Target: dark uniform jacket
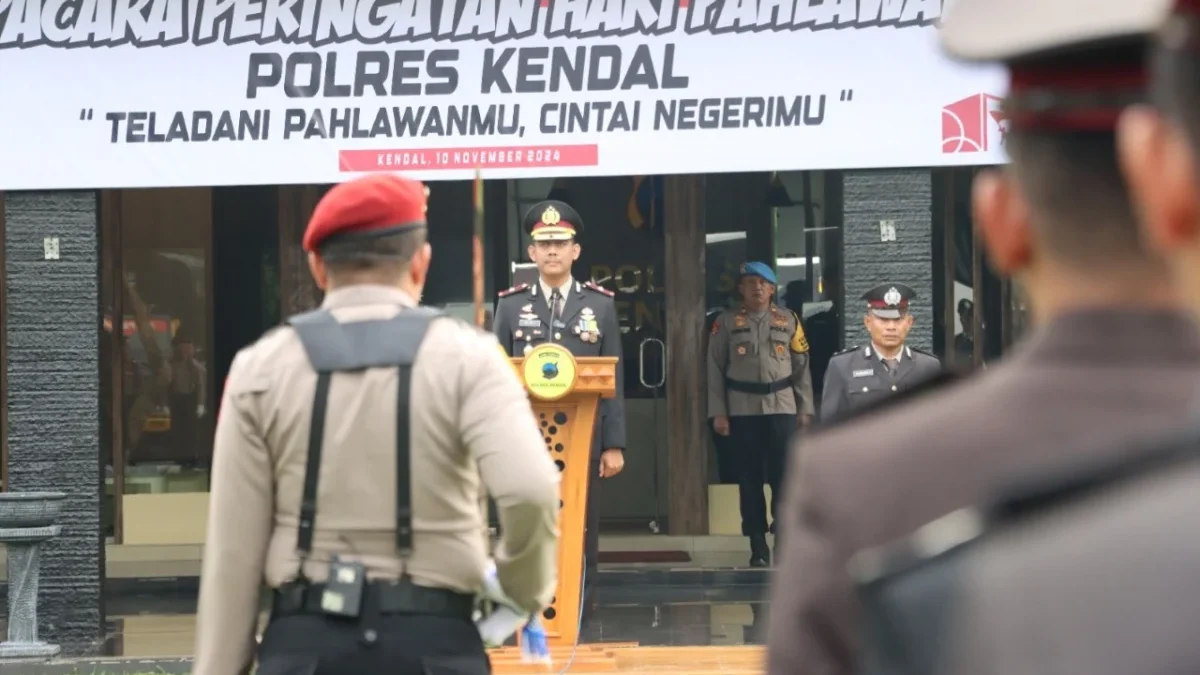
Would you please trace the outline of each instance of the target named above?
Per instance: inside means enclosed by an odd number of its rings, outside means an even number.
[[[1150,675],[1200,671],[1200,641],[1196,641],[1196,627],[1200,621],[1200,587],[1194,582],[1200,558],[1194,527],[1200,512],[1200,429],[1194,426],[1163,444],[1159,438],[1139,438],[1128,451],[1137,458],[1096,472],[1080,467],[1056,493],[1036,495],[1036,502],[1010,518],[1001,518],[965,555],[951,596],[955,619],[932,647],[939,668],[932,675],[1006,675],[1010,673],[1087,673],[1091,675]]]
[[[561,318],[552,324],[548,300],[539,283],[518,285],[499,294],[492,330],[509,355],[519,357],[544,342],[559,343],[577,357],[602,356],[622,357],[621,333],[612,293],[591,282],[571,281],[569,292],[565,293]],[[626,448],[626,431],[623,394],[624,390],[623,363],[618,363],[616,371],[616,397],[600,400],[600,448]]]
[[[1112,453],[1114,435],[1145,433],[1177,424],[1191,404],[1200,374],[1200,333],[1189,318],[1169,311],[1091,310],[1064,316],[1041,328],[996,366],[956,384],[806,436],[789,472],[782,524],[782,548],[772,591],[769,627],[769,674],[853,674],[859,645],[859,607],[846,566],[854,552],[888,543],[954,510],[981,502],[1016,473],[1033,472]],[[1060,452],[1046,452],[1049,440]]]
[[[829,422],[846,413],[865,408],[894,393],[904,391],[938,374],[941,369],[941,361],[934,356],[907,346],[901,349],[899,361],[895,371],[891,371],[881,360],[871,345],[863,347],[853,347],[836,355],[830,359],[826,372],[820,414],[822,422]]]

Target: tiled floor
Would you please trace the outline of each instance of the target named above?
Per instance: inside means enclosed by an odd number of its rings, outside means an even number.
[[[619,576],[603,575],[596,612],[584,624],[581,643],[636,643],[642,646],[729,646],[757,644],[765,616],[763,577],[691,577],[679,583],[672,583],[672,575],[656,570],[641,574],[621,569]],[[124,593],[110,599],[107,643],[103,651],[106,656],[141,657],[189,656],[194,638],[195,593],[193,589]]]

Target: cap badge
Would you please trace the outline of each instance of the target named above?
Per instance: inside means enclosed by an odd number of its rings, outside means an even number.
[[[902,301],[902,297],[899,291],[895,287],[891,287],[884,295],[883,299],[886,304],[890,306],[896,306]]]
[[[546,225],[551,226],[558,224],[561,218],[560,214],[554,206],[551,205],[546,207],[541,216],[541,222]]]
[[[745,274],[747,270],[747,266],[745,262],[740,265],[739,272],[741,274]]]

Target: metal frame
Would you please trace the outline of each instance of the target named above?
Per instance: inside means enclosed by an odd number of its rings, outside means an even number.
[[[957,257],[955,210],[956,174],[955,169],[943,169],[936,172],[935,180],[940,181],[941,203],[941,263],[942,267],[941,308],[942,345],[944,352],[944,358],[953,368],[964,364],[957,363],[958,356],[954,346],[955,333],[954,328],[954,318],[957,310],[955,300],[956,261]]]
[[[7,421],[7,337],[6,331],[7,293],[6,255],[5,246],[6,235],[5,204],[4,193],[0,191],[0,491],[6,491],[8,487],[8,444]]]
[[[124,268],[122,258],[122,200],[120,190],[102,190],[100,194],[101,270],[107,273],[110,298],[101,297],[101,305],[107,298],[111,300],[111,317],[112,329],[109,334],[110,374],[110,445],[113,470],[113,506],[114,532],[113,543],[123,543],[123,499],[125,487],[124,424],[124,374],[123,369],[124,347]]]

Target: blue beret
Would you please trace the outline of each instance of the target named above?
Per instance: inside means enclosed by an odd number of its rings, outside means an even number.
[[[770,266],[762,262],[747,262],[742,265],[740,269],[740,276],[757,276],[772,284],[778,285],[777,278],[775,273]]]

